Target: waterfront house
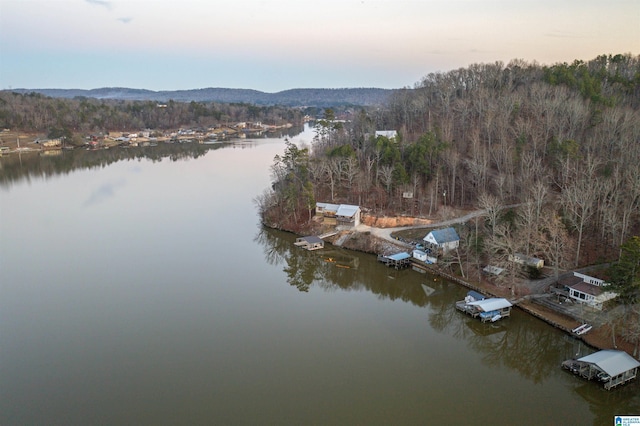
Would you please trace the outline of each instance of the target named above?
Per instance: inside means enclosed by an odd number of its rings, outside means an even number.
[[[449,228],[439,229],[430,232],[422,239],[425,241],[425,245],[430,248],[435,252],[440,252],[445,253],[458,248],[460,239],[454,228],[450,227]]]
[[[349,227],[354,227],[360,224],[361,210],[359,206],[344,204],[335,204],[318,202],[316,205],[316,215],[317,215],[323,218],[323,223],[327,225],[339,225]]]
[[[304,248],[308,250],[316,250],[324,248],[324,241],[317,236],[303,236],[305,237],[300,237],[296,239],[295,245]]]
[[[636,377],[638,368],[640,364],[638,361],[625,352],[616,350],[603,350],[578,359],[567,360],[562,363],[563,367],[577,375],[589,380],[597,380],[603,383],[605,389],[609,390],[614,387],[628,382]]]
[[[576,272],[574,272],[572,276],[563,278],[557,281],[562,288],[562,290],[566,291],[571,299],[587,305],[599,310],[603,309],[604,303],[615,298],[617,295],[615,292],[607,291],[606,288],[608,284],[603,280]]]

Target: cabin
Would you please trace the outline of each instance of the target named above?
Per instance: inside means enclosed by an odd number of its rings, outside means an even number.
[[[605,389],[609,390],[617,386],[622,385],[632,380],[636,377],[638,368],[640,364],[638,361],[625,352],[616,350],[603,350],[578,359],[567,360],[562,363],[562,367],[583,378],[590,380],[596,380],[602,382]]]
[[[411,255],[405,252],[396,253],[388,256],[380,255],[378,257],[378,261],[381,262],[390,267],[394,267],[395,269],[399,269],[407,267],[411,264]]]
[[[424,244],[435,252],[442,251],[440,252],[445,253],[458,248],[460,239],[454,228],[451,227],[447,228],[435,230],[428,233],[422,240],[427,244]]]
[[[520,253],[516,253],[513,255],[509,255],[509,261],[525,266],[540,269],[544,267],[544,260],[534,257],[528,256]]]
[[[607,283],[600,279],[576,272],[574,272],[572,276],[560,279],[558,283],[568,294],[571,299],[592,307],[598,310],[602,310],[605,302],[614,299],[618,295],[614,292],[606,291]]]
[[[465,300],[456,302],[456,309],[469,315],[475,318],[479,318],[483,322],[494,322],[500,319],[510,316],[511,309],[513,305],[506,299],[502,298],[485,298],[478,300],[466,301],[470,297],[468,294]]]
[[[296,246],[304,248],[308,250],[316,250],[324,248],[324,240],[316,236],[306,236],[297,238],[295,244]]]

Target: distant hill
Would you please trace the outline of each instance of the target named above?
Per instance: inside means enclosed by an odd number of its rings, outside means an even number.
[[[247,89],[211,88],[169,91],[155,91],[139,89],[111,87],[87,90],[79,89],[15,89],[11,91],[24,94],[33,92],[56,98],[69,98],[84,97],[102,99],[143,100],[166,102],[170,100],[181,102],[192,102],[246,103],[260,105],[302,106],[323,107],[351,105],[365,106],[382,105],[393,91],[389,89],[371,88],[310,89],[294,89],[273,93],[269,93]]]

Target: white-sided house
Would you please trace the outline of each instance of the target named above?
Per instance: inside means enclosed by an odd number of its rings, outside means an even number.
[[[572,299],[588,305],[602,311],[604,303],[615,298],[618,295],[614,292],[606,291],[607,283],[600,279],[576,272],[572,276],[558,280],[558,283],[562,285]]]
[[[441,251],[445,253],[458,248],[460,239],[454,228],[451,227],[442,229],[434,230],[428,233],[423,239],[428,247],[434,251]]]
[[[536,268],[540,269],[544,267],[544,260],[538,258],[525,255],[520,253],[516,253],[515,255],[509,255],[509,261],[517,263],[522,265]]]

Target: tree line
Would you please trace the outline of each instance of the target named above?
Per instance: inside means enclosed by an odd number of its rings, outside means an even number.
[[[462,229],[468,246],[462,249],[466,265],[490,264],[513,268],[509,259],[515,252],[543,258],[558,271],[616,258],[623,242],[640,232],[640,55],[602,55],[593,60],[544,66],[519,60],[474,65],[449,72],[429,74],[413,87],[395,91],[385,108],[359,110],[349,122],[338,121],[330,108],[316,124],[316,137],[309,147],[288,146],[285,155],[275,159],[272,187],[256,199],[267,222],[302,227],[310,218],[308,211],[312,200],[361,205],[366,212],[379,215],[441,216],[451,209],[484,209],[486,214],[479,224]],[[397,137],[375,136],[375,130],[397,130]]]
[[[164,130],[185,127],[204,127],[233,124],[246,121],[268,124],[300,123],[304,114],[304,110],[277,106],[261,106],[237,103],[228,104],[205,102],[178,102],[171,100],[163,104],[152,101],[101,100],[85,97],[79,97],[72,99],[54,98],[33,92],[24,94],[7,91],[0,91],[0,127],[42,133],[55,137],[80,133],[105,133],[111,131],[135,131],[143,129],[153,129]]]

